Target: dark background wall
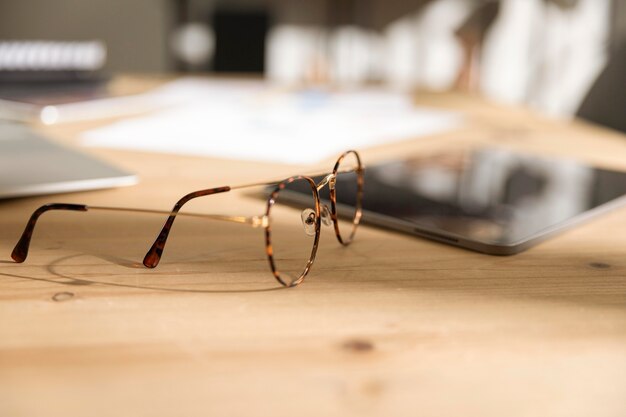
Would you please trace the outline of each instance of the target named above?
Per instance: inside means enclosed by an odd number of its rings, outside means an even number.
[[[175,69],[175,63],[168,50],[168,36],[175,25],[181,11],[192,19],[207,21],[215,8],[226,5],[230,8],[251,8],[268,7],[275,23],[332,25],[352,22],[376,29],[380,29],[389,22],[420,7],[428,0],[316,0],[231,0],[227,1],[211,0],[101,0],[20,0],[16,1],[0,1],[0,39],[53,39],[57,40],[102,39],[108,44],[109,52],[107,68],[114,71],[157,72]],[[626,42],[626,0],[615,0],[614,22],[612,31],[615,45],[621,40]]]
[[[170,66],[166,37],[172,22],[172,2],[165,0],[53,0],[21,0],[17,1],[0,1],[0,39],[41,39],[64,40],[83,40],[100,39],[105,41],[108,47],[108,69],[127,71],[166,71]]]

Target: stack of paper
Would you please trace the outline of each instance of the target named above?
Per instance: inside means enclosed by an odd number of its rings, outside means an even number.
[[[176,104],[172,107],[143,117],[125,120],[83,133],[84,145],[146,151],[299,164],[312,163],[351,148],[360,148],[435,134],[458,127],[461,120],[460,114],[414,107],[408,94],[379,90],[330,93],[316,90],[290,91],[279,90],[260,82],[239,82],[184,79],[169,84],[152,94],[153,99]]]

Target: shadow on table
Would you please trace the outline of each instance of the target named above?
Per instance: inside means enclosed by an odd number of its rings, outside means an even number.
[[[87,215],[70,217],[51,213],[34,233],[28,259],[20,266],[9,260],[0,261],[3,264],[15,264],[16,269],[3,268],[1,275],[73,286],[98,285],[179,292],[224,293],[241,293],[273,291],[285,288],[273,277],[265,250],[264,234],[262,229],[254,229],[245,225],[225,223],[210,220],[182,218],[177,220],[169,238],[160,264],[154,269],[145,268],[141,261],[163,224],[163,217]]]
[[[95,285],[175,292],[190,293],[249,293],[275,291],[287,288],[275,282],[269,273],[265,283],[256,282],[230,282],[230,287],[222,284],[223,288],[211,288],[224,283],[212,283],[210,288],[206,288],[203,282],[198,282],[196,274],[191,272],[172,274],[170,269],[164,273],[155,273],[147,268],[126,264],[125,268],[130,268],[147,271],[140,278],[127,274],[111,274],[91,273],[92,277],[87,277],[84,273],[79,275],[63,272],[63,268],[73,265],[86,266],[82,264],[73,264],[71,262],[89,255],[77,254],[59,258],[46,265],[37,268],[44,271],[48,277],[0,272],[0,276],[32,280],[57,284],[74,287]],[[2,261],[2,263],[14,263],[10,261]],[[114,260],[108,258],[109,262]]]
[[[398,291],[432,291],[463,296],[482,295],[506,298],[537,298],[591,304],[622,304],[626,298],[624,246],[600,235],[592,242],[575,239],[576,230],[520,254],[507,257],[490,256],[400,234],[391,235],[387,232],[364,227],[352,245],[343,248],[335,239],[331,229],[324,227],[316,261],[302,286],[319,290],[365,291],[383,289]],[[72,232],[61,233],[68,228],[68,222],[48,223],[48,238],[41,229],[34,237],[31,256],[15,275],[5,267],[3,275],[57,283],[70,286],[99,285],[178,292],[239,293],[274,291],[283,288],[273,278],[264,249],[264,236],[262,230],[214,222],[188,221],[181,219],[173,229],[161,263],[154,269],[145,268],[140,262],[162,224],[161,217],[154,222],[124,219],[113,223],[117,227],[104,229],[97,237],[90,235],[90,223],[80,224],[81,217],[72,221]]]

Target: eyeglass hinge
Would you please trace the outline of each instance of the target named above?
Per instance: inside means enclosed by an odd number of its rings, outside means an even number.
[[[336,177],[334,174],[329,180],[329,187],[332,191],[333,190],[335,189],[336,181]]]

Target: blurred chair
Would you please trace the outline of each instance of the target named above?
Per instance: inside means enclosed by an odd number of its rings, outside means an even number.
[[[486,37],[481,58],[481,92],[488,97],[503,102],[527,104],[549,115],[564,117],[573,116],[593,82],[604,66],[608,57],[607,45],[609,41],[611,0],[501,0],[500,13]]]
[[[611,57],[608,64],[597,79],[584,100],[577,113],[578,117],[607,127],[626,132],[626,42],[616,49]]]
[[[456,83],[456,88],[462,90],[472,92],[478,90],[480,83],[480,76],[479,72],[480,58],[483,44],[488,31],[499,14],[500,4],[499,0],[490,0],[478,6],[466,20],[460,28],[456,30],[455,34],[462,46],[464,51],[464,59]]]

